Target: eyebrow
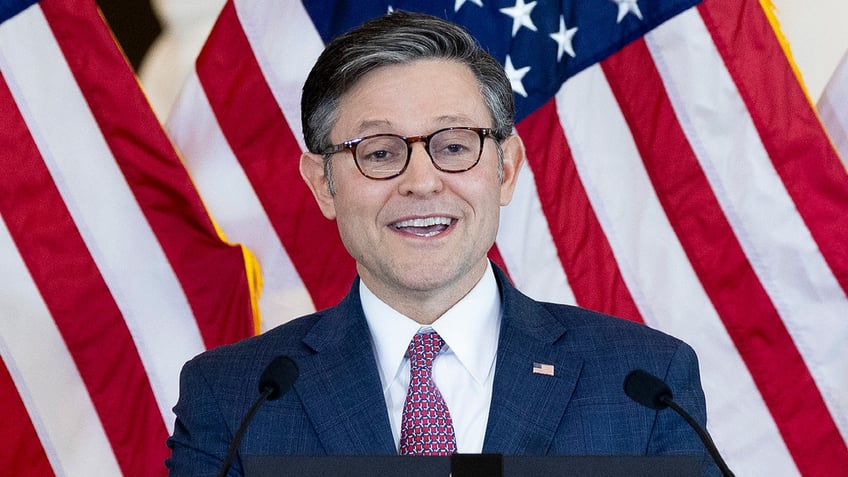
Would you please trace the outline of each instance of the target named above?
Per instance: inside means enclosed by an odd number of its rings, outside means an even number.
[[[391,129],[394,125],[391,121],[383,119],[377,119],[373,120],[367,120],[360,123],[354,132],[357,136],[361,136],[368,132],[375,130],[382,130],[387,128]],[[471,126],[475,126],[475,124],[465,124],[475,122],[465,115],[444,115],[436,118],[434,122],[438,125]],[[422,131],[420,134],[428,133],[428,131]]]
[[[363,135],[366,131],[370,131],[375,129],[380,130],[387,128],[391,129],[392,125],[391,121],[385,120],[368,120],[359,124],[353,133],[359,136]]]

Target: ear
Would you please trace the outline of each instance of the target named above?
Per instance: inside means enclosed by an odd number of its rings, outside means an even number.
[[[525,161],[525,151],[523,142],[517,134],[513,134],[503,141],[501,145],[504,157],[503,160],[503,179],[501,184],[500,205],[504,206],[510,203],[517,181],[519,172]]]
[[[329,185],[324,169],[324,160],[322,155],[306,152],[301,155],[299,170],[302,177],[311,191],[320,209],[325,217],[331,220],[336,218],[334,198],[330,192]]]

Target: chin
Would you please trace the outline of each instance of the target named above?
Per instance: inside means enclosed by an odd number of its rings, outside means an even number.
[[[406,263],[399,266],[395,271],[398,282],[403,284],[404,287],[410,290],[422,292],[437,290],[445,287],[449,287],[463,281],[463,278],[473,271],[470,267],[463,268],[454,263],[443,263],[431,262],[424,264],[418,263],[414,264]]]

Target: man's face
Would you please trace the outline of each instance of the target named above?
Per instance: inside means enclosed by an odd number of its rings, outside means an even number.
[[[515,135],[504,142],[504,164],[503,181],[499,181],[497,151],[494,138],[485,139],[480,162],[469,171],[458,173],[441,172],[434,167],[422,142],[414,143],[408,168],[399,176],[388,180],[372,180],[361,175],[349,150],[335,154],[331,160],[336,196],[329,196],[319,156],[305,153],[301,166],[302,173],[311,186],[326,217],[336,220],[344,244],[357,263],[358,272],[367,286],[386,302],[403,312],[404,303],[439,300],[448,308],[468,292],[482,276],[487,264],[486,254],[494,241],[499,223],[499,208],[509,202],[524,155],[520,140]],[[365,75],[341,100],[337,122],[330,135],[333,144],[374,134],[389,133],[406,136],[427,135],[446,127],[492,127],[492,121],[470,68],[455,62],[423,59],[409,64],[383,67]]]

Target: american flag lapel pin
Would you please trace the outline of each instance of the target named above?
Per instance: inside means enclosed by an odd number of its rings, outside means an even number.
[[[551,364],[542,363],[534,362],[532,372],[535,374],[539,374],[549,376],[554,376],[554,366]]]

